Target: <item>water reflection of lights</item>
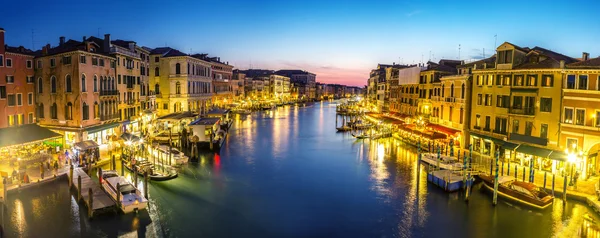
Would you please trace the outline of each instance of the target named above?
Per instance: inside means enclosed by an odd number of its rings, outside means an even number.
[[[27,229],[27,224],[25,220],[25,217],[23,205],[22,201],[20,199],[16,199],[14,203],[14,207],[13,211],[14,211],[11,217],[10,222],[15,227],[19,234],[24,234],[24,233]]]

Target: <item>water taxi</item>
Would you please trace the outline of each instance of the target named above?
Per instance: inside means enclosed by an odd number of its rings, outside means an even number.
[[[123,177],[119,176],[117,172],[113,170],[108,170],[106,171],[102,171],[101,178],[102,178],[101,182],[104,189],[116,203],[121,205],[119,207],[123,213],[127,213],[136,212],[143,209],[146,209],[148,201],[138,189],[126,179]]]
[[[514,177],[510,176],[498,176],[498,195],[503,198],[509,200],[514,201],[527,206],[539,209],[545,209],[553,203],[553,197],[541,189],[535,184],[527,182],[516,181]],[[483,180],[485,188],[493,192],[494,190],[494,177],[486,175],[478,175]]]

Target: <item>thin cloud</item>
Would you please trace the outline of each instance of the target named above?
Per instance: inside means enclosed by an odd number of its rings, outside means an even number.
[[[418,14],[422,13],[422,11],[420,10],[416,10],[408,13],[406,13],[406,17],[411,17]]]

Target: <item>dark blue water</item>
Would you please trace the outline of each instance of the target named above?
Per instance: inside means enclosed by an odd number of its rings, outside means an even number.
[[[492,207],[490,194],[476,186],[467,204],[462,193],[447,194],[426,182],[426,174],[422,171],[418,182],[415,150],[392,139],[358,142],[348,134],[335,133],[335,108],[326,103],[317,103],[307,108],[283,107],[271,112],[262,112],[237,119],[220,156],[206,155],[198,162],[183,168],[179,177],[175,180],[150,183],[150,209],[135,215],[110,215],[88,220],[85,216],[85,208],[80,208],[69,192],[65,181],[55,183],[11,197],[3,219],[6,234],[17,237],[112,237],[117,236],[146,237],[524,237],[579,236],[584,214],[593,212],[584,205],[574,202],[563,203],[559,198],[548,211],[535,211],[501,201]]]

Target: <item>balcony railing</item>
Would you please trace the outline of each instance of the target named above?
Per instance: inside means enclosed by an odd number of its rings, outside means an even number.
[[[100,96],[114,96],[119,94],[118,90],[101,90],[100,92]]]
[[[516,108],[512,107],[514,108],[509,108],[509,112],[510,114],[527,115],[534,116],[535,114],[535,109],[534,107]]]
[[[545,146],[547,146],[548,140],[549,139],[545,138],[531,136],[520,134],[514,133],[510,133],[509,139],[517,141],[530,143]]]

